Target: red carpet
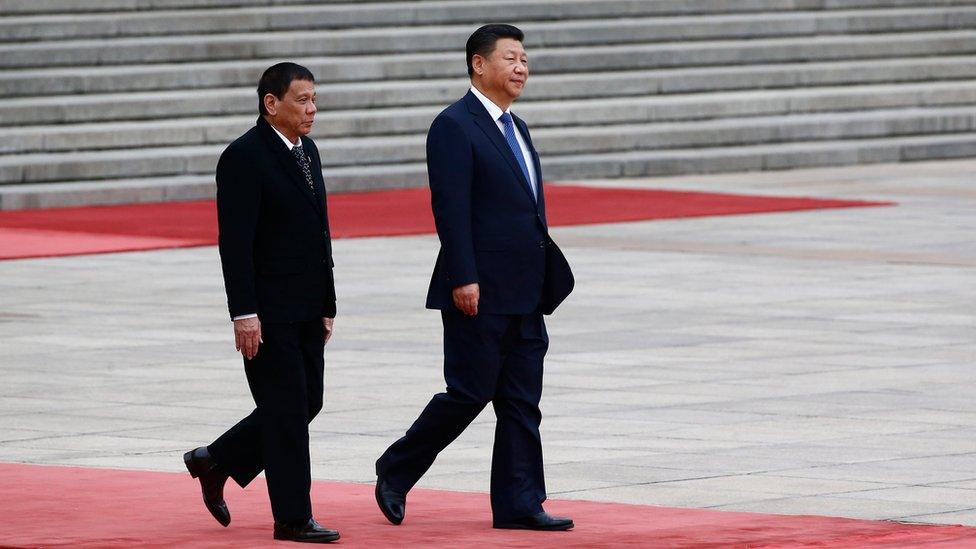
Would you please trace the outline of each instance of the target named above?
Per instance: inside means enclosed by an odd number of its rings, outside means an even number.
[[[100,206],[0,212],[0,260],[211,245],[216,243],[216,218],[213,200],[113,206]],[[636,189],[599,188],[562,185],[547,186],[547,214],[551,226],[573,225],[723,215],[885,205],[890,203]],[[423,234],[434,232],[427,188],[416,189],[336,194],[328,198],[333,235],[337,238]]]
[[[547,511],[573,516],[577,526],[572,532],[544,533],[495,530],[491,528],[487,494],[416,489],[409,496],[407,520],[398,528],[387,523],[373,503],[372,485],[315,481],[312,492],[314,513],[325,525],[339,529],[344,547],[559,547],[723,547],[821,547],[844,548],[889,547],[976,547],[976,528],[957,526],[934,526],[810,516],[771,515],[563,500],[547,502]],[[62,546],[111,548],[146,547],[257,547],[272,545],[270,510],[264,484],[260,478],[244,492],[230,482],[225,493],[233,518],[230,528],[221,528],[204,509],[197,484],[186,474],[11,464],[0,464],[0,547]]]

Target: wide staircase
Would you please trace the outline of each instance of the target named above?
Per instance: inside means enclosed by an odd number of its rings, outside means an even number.
[[[273,0],[0,0],[0,209],[199,198],[213,196],[213,167],[226,144],[253,124],[257,109],[256,82],[264,68],[283,59],[305,64],[316,76],[319,109],[313,134],[321,150],[327,184],[331,192],[425,185],[424,136],[433,116],[467,89],[463,43],[474,28],[486,22],[512,22],[525,30],[532,74],[525,95],[512,109],[529,122],[549,181],[771,169],[976,156],[976,1],[948,0],[459,0],[320,2]]]

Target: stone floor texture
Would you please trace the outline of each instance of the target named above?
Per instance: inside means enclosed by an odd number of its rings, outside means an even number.
[[[976,160],[772,172],[581,182],[593,185],[893,201],[894,206],[566,227],[552,230],[578,276],[576,293],[547,321],[552,342],[547,363],[542,428],[550,497],[791,514],[806,514],[976,525]],[[0,461],[179,471],[182,451],[210,441],[251,409],[252,405],[226,316],[216,248],[200,248],[0,262]],[[311,426],[313,477],[372,483],[374,458],[408,427],[433,393],[442,390],[439,315],[422,307],[436,248],[436,236],[338,240],[334,246],[340,313],[327,353],[325,408]],[[420,486],[461,490],[487,491],[494,418],[489,408],[437,461]]]

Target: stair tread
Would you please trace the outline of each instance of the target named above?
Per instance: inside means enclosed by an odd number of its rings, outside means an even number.
[[[526,17],[545,18],[589,18],[608,12],[631,16],[658,14],[678,16],[692,14],[710,15],[736,13],[780,13],[793,10],[823,10],[823,2],[784,2],[773,0],[744,2],[714,1],[708,6],[701,2],[689,3],[678,0],[647,2],[635,2],[604,0],[601,7],[585,0],[511,0],[494,2],[489,6],[473,2],[444,1],[400,2],[376,1],[359,2],[320,0],[318,5],[296,5],[305,0],[295,0],[286,5],[280,0],[269,6],[264,2],[256,6],[258,0],[238,6],[228,5],[207,6],[205,2],[186,0],[175,2],[173,8],[102,10],[83,10],[85,4],[67,0],[61,2],[57,13],[30,12],[24,9],[15,10],[13,4],[32,2],[38,4],[37,0],[7,1],[0,4],[7,14],[0,19],[22,24],[95,23],[106,21],[132,23],[156,20],[214,19],[219,21],[232,18],[237,22],[244,16],[251,17],[257,25],[292,24],[303,19],[318,24],[334,19],[345,19],[331,23],[335,25],[371,24],[379,14],[384,22],[392,21],[408,24],[433,20],[443,21],[486,22],[486,17],[501,18],[524,21]],[[918,3],[910,0],[850,0],[842,7],[830,7],[830,11],[845,9],[902,9],[912,7]],[[944,0],[927,4],[942,7],[971,4],[971,0]]]
[[[832,123],[856,120],[869,121],[905,119],[926,116],[960,116],[975,115],[971,106],[935,106],[925,107],[847,111],[831,111],[815,113],[797,113],[763,116],[752,116],[684,121],[660,121],[641,123],[620,123],[593,125],[532,126],[534,140],[560,134],[581,135],[611,135],[630,132],[658,132],[699,128],[730,128],[760,125],[774,126],[817,122]],[[167,128],[189,128],[210,129],[219,124],[247,129],[253,125],[254,117],[248,116],[230,117],[201,117],[173,120],[63,126],[59,125],[24,128],[0,128],[0,139],[14,140],[57,133],[72,133],[137,131],[146,132]],[[368,146],[392,143],[411,143],[424,138],[423,133],[336,137],[316,135],[314,128],[311,136],[318,141],[320,148],[358,144]],[[132,146],[109,149],[123,151],[159,149],[187,150],[208,146],[202,145],[141,146],[138,142],[130,142]],[[42,152],[51,160],[62,154],[80,154],[80,151]],[[207,143],[226,145],[226,140],[219,139]],[[24,153],[16,157],[27,157]],[[518,105],[513,110],[519,112]]]
[[[789,130],[794,126],[858,122],[910,120],[928,117],[965,116],[966,110],[961,109],[920,109],[916,112],[896,113],[889,111],[878,113],[855,113],[848,116],[834,116],[758,117],[742,119],[659,124],[627,124],[581,127],[543,128],[533,133],[544,160],[567,153],[548,151],[548,140],[568,142],[574,146],[587,145],[587,139],[612,138],[618,141],[629,136],[652,136],[665,142],[668,132],[698,133],[705,137],[701,141],[713,139],[723,130],[775,129],[783,144],[824,142],[863,141],[882,137],[859,137],[855,139],[827,134],[822,140],[789,140]],[[198,158],[215,160],[228,144],[221,143],[183,144],[94,150],[30,153],[0,156],[0,168],[28,167],[41,164],[47,167],[175,158],[184,160]],[[383,147],[409,150],[417,162],[423,160],[424,134],[320,140],[319,146],[325,166],[330,167],[329,156],[338,154],[348,165],[365,166],[348,154],[355,150],[373,150]],[[961,131],[956,133],[901,136],[887,136],[883,138],[899,138],[952,137],[969,132]],[[699,145],[698,151],[714,146],[746,146],[761,145],[756,143],[733,143],[723,141],[716,143]],[[662,154],[681,148],[662,146],[658,149]],[[963,128],[976,131],[976,124],[971,122]],[[398,163],[393,160],[370,164]],[[573,151],[573,154],[585,155],[585,152]],[[615,147],[610,140],[607,147]]]
[[[60,48],[155,45],[198,43],[258,42],[299,39],[310,40],[331,38],[344,39],[360,37],[429,36],[433,30],[443,34],[454,33],[465,38],[471,31],[471,22],[403,26],[393,25],[331,29],[315,28],[241,30],[233,32],[217,33],[201,31],[187,33],[171,32],[161,35],[142,35],[107,37],[49,39],[29,42],[0,42],[0,51],[27,51]],[[755,24],[756,13],[714,15],[640,16],[623,19],[616,17],[597,17],[573,20],[544,20],[520,22],[520,27],[527,33],[527,43],[538,48],[539,33],[566,30],[579,32],[596,27],[611,27],[615,29],[644,29],[657,26],[674,27],[698,24],[719,27],[734,24]],[[852,9],[775,12],[762,14],[763,21],[771,26],[794,22],[838,21],[847,22],[849,17],[895,19],[924,16],[930,18],[976,13],[976,5],[933,6],[902,7],[894,9]],[[830,28],[804,27],[803,35],[818,31],[830,33]],[[79,22],[77,17],[65,16],[63,21],[75,24]],[[0,25],[16,23],[0,17]],[[155,20],[159,19],[157,14],[145,14]],[[30,21],[29,24],[43,24],[45,21]]]
[[[976,131],[950,134],[941,134],[881,137],[858,139],[813,140],[779,143],[765,143],[701,148],[701,147],[652,150],[618,151],[585,154],[547,155],[542,159],[544,167],[552,163],[576,162],[581,163],[596,159],[600,159],[673,158],[684,157],[694,158],[712,153],[723,155],[731,155],[753,153],[757,151],[820,150],[841,150],[852,147],[867,146],[976,142]],[[365,174],[388,173],[395,173],[403,167],[423,167],[425,163],[412,161],[367,165],[350,165],[327,167],[323,168],[324,173],[354,174],[360,172]],[[195,177],[213,177],[206,174],[185,174],[147,177],[133,177],[78,180],[73,183],[105,181],[145,181],[159,179],[196,181]],[[221,151],[222,147],[207,146],[186,148],[200,152]],[[46,186],[52,183],[37,183]]]
[[[795,45],[815,48],[830,45],[904,43],[908,42],[925,43],[934,40],[965,39],[976,39],[976,29],[956,29],[927,32],[852,34],[700,41],[684,42],[645,42],[588,46],[538,47],[531,50],[532,57],[536,58],[551,54],[570,56],[583,54],[646,53],[657,51],[694,50],[726,50],[735,46],[757,49],[773,48],[777,46]],[[133,74],[161,71],[191,72],[191,71],[234,67],[240,69],[242,64],[263,68],[275,58],[239,59],[172,63],[70,67],[47,67],[35,69],[0,69],[0,80],[14,78],[35,78],[41,76],[64,76],[83,74],[87,76]],[[317,56],[304,56],[293,59],[298,63],[307,64],[328,62],[338,64],[360,64],[371,61],[412,61],[423,60],[432,63],[457,61],[457,51],[449,50],[441,52],[347,55],[340,58]]]

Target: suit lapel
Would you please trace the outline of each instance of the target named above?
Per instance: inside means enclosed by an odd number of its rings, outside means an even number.
[[[544,191],[541,173],[541,161],[537,152],[533,148],[532,153],[536,171],[537,191],[537,197],[536,202],[537,210],[543,220],[544,224],[547,224],[545,208],[545,202]]]
[[[500,154],[504,157],[523,188],[534,201],[535,199],[530,186],[515,157],[513,152],[498,127],[496,122],[492,120],[484,106],[477,97],[469,91],[465,98],[466,102],[475,122],[498,150]]]
[[[536,179],[537,195],[536,199],[537,209],[545,220],[545,212],[544,197],[542,181],[541,161],[532,141],[526,125],[524,121],[518,117],[513,115],[513,118],[526,144],[532,158],[532,168],[535,172]]]
[[[328,224],[329,214],[329,206],[325,196],[325,179],[322,175],[322,161],[318,158],[313,158],[309,154],[309,167],[312,171],[312,181],[315,185],[315,194],[319,196],[315,200],[315,204],[318,208],[323,222]],[[307,137],[302,137],[302,145],[306,151],[312,150],[309,145]]]
[[[306,152],[311,150],[312,145],[307,137],[302,137],[303,148],[308,156],[316,195],[312,197],[315,203],[316,208],[320,215],[325,216],[326,198],[325,184],[319,159],[314,159]],[[304,181],[304,175],[302,174],[302,181]],[[304,188],[308,188],[307,183]]]
[[[323,215],[321,207],[309,187],[293,153],[287,148],[271,126],[263,117],[259,117],[258,125],[262,130],[266,143],[275,155],[292,184],[296,185],[319,215]],[[313,183],[315,178],[313,169]]]

